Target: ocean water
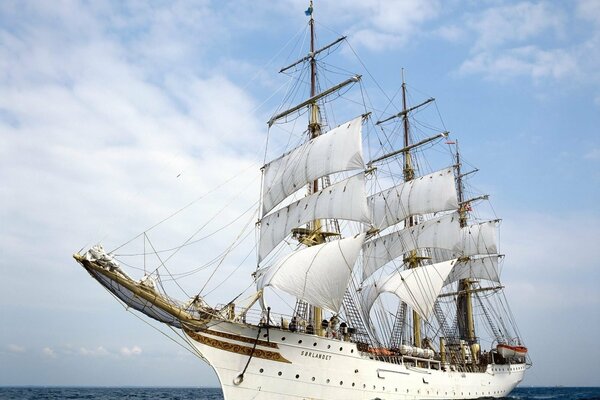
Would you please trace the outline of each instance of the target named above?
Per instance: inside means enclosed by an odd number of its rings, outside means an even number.
[[[53,400],[66,399],[77,400],[81,399],[108,400],[120,400],[124,399],[133,400],[141,399],[156,400],[223,400],[221,389],[211,388],[108,388],[54,387],[0,387],[0,400],[36,400],[49,399]],[[537,387],[533,388],[516,388],[506,400],[600,400],[600,387],[593,388],[585,387]]]

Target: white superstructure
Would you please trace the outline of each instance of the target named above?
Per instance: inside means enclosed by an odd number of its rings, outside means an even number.
[[[259,328],[224,322],[218,322],[204,329],[187,334],[218,375],[226,400],[255,399],[320,399],[324,400],[409,399],[467,399],[483,397],[504,397],[522,380],[526,364],[488,364],[484,372],[460,372],[435,360],[404,357],[377,356],[359,351],[354,343],[271,328],[261,330],[260,339],[252,356],[252,350]],[[388,361],[378,361],[378,357]]]

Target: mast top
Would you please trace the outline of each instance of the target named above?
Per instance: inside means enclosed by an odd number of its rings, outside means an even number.
[[[310,0],[309,2],[309,6],[307,10],[305,10],[305,14],[306,16],[310,16],[310,19],[313,20],[313,15],[312,17],[313,9],[313,0]]]

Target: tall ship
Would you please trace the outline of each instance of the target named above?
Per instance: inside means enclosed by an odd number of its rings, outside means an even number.
[[[417,119],[421,112],[436,105],[433,97],[413,102],[404,78],[386,110],[369,109],[361,76],[331,67],[324,59],[347,43],[345,36],[323,46],[316,44],[315,23],[311,1],[306,32],[310,49],[301,58],[280,70],[292,78],[286,104],[276,111],[267,123],[269,132],[281,127],[292,138],[280,153],[267,147],[262,168],[260,198],[249,226],[256,231],[256,262],[246,261],[241,270],[251,289],[245,299],[233,292],[227,304],[209,305],[201,291],[181,301],[166,292],[165,280],[183,279],[188,273],[173,274],[167,269],[168,257],[144,240],[144,255],[155,254],[159,260],[157,268],[135,278],[136,269],[117,252],[107,252],[100,244],[74,255],[79,265],[127,307],[163,324],[177,333],[186,346],[215,370],[226,400],[251,399],[321,399],[325,400],[408,399],[467,399],[504,397],[518,385],[531,363],[505,297],[499,270],[504,261],[498,245],[499,218],[482,216],[489,196],[474,192],[468,184],[477,169],[467,169],[456,140],[445,131]],[[301,93],[305,96],[297,104],[288,104]],[[344,119],[341,125],[331,122],[341,115]],[[322,74],[333,71],[336,81]],[[347,107],[348,99],[360,107]],[[210,277],[221,273],[216,267]]]

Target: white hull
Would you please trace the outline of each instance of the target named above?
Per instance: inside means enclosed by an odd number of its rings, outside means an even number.
[[[221,384],[225,400],[252,399],[321,399],[325,400],[410,399],[463,399],[485,397],[504,397],[522,380],[526,364],[498,365],[488,365],[486,372],[457,372],[415,367],[373,360],[361,355],[354,343],[271,328],[267,342],[265,327],[260,331],[260,341],[252,351],[258,331],[257,327],[216,320],[208,329],[189,334],[190,340],[216,372]],[[241,382],[239,377],[253,351],[253,355]]]

